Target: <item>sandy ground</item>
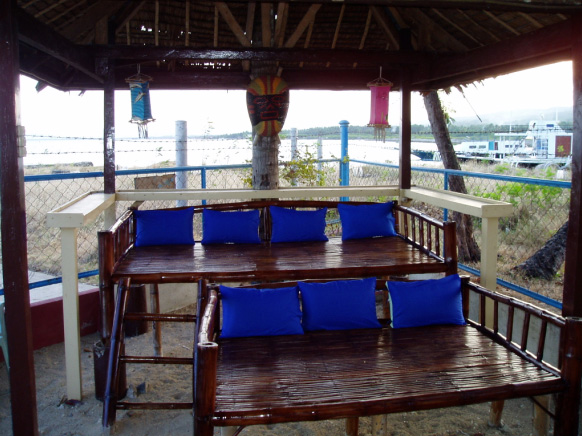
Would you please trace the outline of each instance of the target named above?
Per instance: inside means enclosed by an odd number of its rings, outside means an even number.
[[[102,403],[94,397],[92,344],[99,338],[94,334],[82,338],[83,398],[81,403],[69,406],[64,402],[66,393],[63,344],[58,344],[36,351],[35,357],[39,433],[43,435],[74,436],[95,436],[103,434],[101,425]],[[532,419],[533,403],[527,399],[506,401],[503,417],[503,428],[488,428],[489,404],[485,404],[402,414],[388,415],[388,435],[393,436],[525,436],[533,434]],[[184,368],[171,365],[129,365],[127,377],[131,390],[135,391],[136,401],[156,401],[171,400],[185,402],[191,401],[192,380],[191,367]],[[116,425],[113,434],[127,436],[159,436],[170,435],[174,436],[191,435],[193,427],[192,413],[188,410],[175,411],[118,411]],[[345,420],[305,422],[267,426],[255,426],[244,429],[240,435],[323,436],[345,435]],[[168,356],[192,356],[193,332],[190,324],[164,325],[164,354]],[[0,366],[0,435],[12,435],[8,375],[3,362]],[[151,332],[126,341],[127,352],[133,354],[151,354],[152,346]],[[359,435],[371,435],[370,418],[361,418]],[[145,386],[145,393],[137,394],[138,385]]]

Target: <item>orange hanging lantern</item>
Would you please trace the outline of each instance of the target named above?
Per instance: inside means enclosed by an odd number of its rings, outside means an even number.
[[[258,135],[268,137],[275,136],[281,131],[288,112],[289,102],[289,89],[286,83],[282,78],[275,76],[262,76],[253,80],[247,87],[247,106],[252,126]]]
[[[381,139],[384,143],[385,139],[385,129],[389,127],[388,118],[389,95],[392,84],[392,82],[382,78],[380,68],[380,77],[368,83],[367,85],[371,90],[371,109],[369,127],[374,127],[374,136],[376,140]]]

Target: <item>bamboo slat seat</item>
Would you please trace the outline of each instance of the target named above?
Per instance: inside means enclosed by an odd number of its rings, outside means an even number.
[[[137,247],[132,249],[118,265],[112,275],[114,280],[130,276],[133,283],[186,282],[202,277],[212,281],[229,280],[276,280],[309,278],[313,279],[374,276],[385,276],[398,274],[443,272],[445,266],[441,260],[416,248],[401,237],[387,237],[344,241],[339,238],[332,238],[327,242],[301,242],[270,244],[219,244],[213,245]]]
[[[527,361],[468,326],[435,326],[409,329],[352,330],[341,332],[318,332],[294,336],[226,339],[218,341],[216,404],[212,420],[215,425],[237,426],[364,416],[460,405],[560,391],[566,385],[561,378]]]

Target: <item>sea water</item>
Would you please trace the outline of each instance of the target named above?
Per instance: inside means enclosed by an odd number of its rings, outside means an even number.
[[[27,137],[26,144],[27,153],[24,162],[25,166],[72,164],[103,167],[103,140],[96,138]],[[115,162],[118,169],[146,168],[165,162],[174,162],[176,157],[176,141],[172,138],[160,138],[138,139],[122,138],[115,141]],[[250,163],[252,156],[252,145],[249,139],[189,139],[187,145],[189,166],[243,164]],[[351,160],[364,160],[372,162],[397,164],[399,157],[398,142],[382,142],[371,140],[350,140],[348,147],[348,155]],[[339,140],[322,140],[322,159],[339,159],[341,155],[341,144]],[[299,139],[297,146],[299,155],[304,157],[308,154],[317,159],[317,144],[315,139]],[[287,161],[291,159],[291,141],[285,138],[279,148],[280,161]],[[436,151],[436,145],[432,143],[414,143],[413,149]],[[414,156],[412,160],[420,160]]]

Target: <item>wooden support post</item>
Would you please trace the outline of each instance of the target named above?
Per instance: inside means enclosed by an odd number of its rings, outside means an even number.
[[[357,417],[353,417],[355,418],[347,418],[346,421],[346,436],[358,436],[359,418]]]
[[[533,421],[533,436],[547,436],[549,429],[549,417],[545,410],[549,410],[549,402],[550,396],[546,395],[544,396],[539,396],[535,397]]]
[[[372,436],[388,436],[387,421],[387,415],[380,415],[372,416]]]
[[[10,374],[10,395],[12,414],[12,429],[14,435],[37,435],[38,431],[36,393],[29,294],[25,197],[23,166],[23,135],[19,135],[20,114],[18,101],[20,93],[18,39],[16,26],[17,8],[15,0],[0,1],[0,84],[0,211],[2,254],[5,302],[5,321],[8,334],[8,348],[11,361]]]
[[[566,324],[565,333],[561,336],[560,353],[562,357],[562,375],[567,384],[567,390],[561,393],[556,396],[556,403],[554,432],[554,436],[574,436],[578,435],[580,404],[581,381],[582,373],[582,333],[582,318],[566,318]]]
[[[411,186],[411,98],[410,75],[403,71],[401,83],[401,119],[400,136],[399,181],[400,189],[409,189]]]
[[[214,413],[216,398],[216,374],[217,367],[216,362],[218,355],[218,344],[209,342],[207,343],[200,343],[197,345],[196,360],[196,376],[197,380],[195,388],[194,415],[194,436],[214,436],[213,425],[208,418]]]
[[[82,388],[80,332],[78,285],[77,252],[77,239],[78,229],[74,228],[61,228],[61,248],[62,252],[61,256],[63,299],[63,314],[65,347],[66,369],[67,396],[69,400],[81,400],[82,396]]]
[[[154,356],[159,357],[163,356],[162,342],[161,329],[161,324],[157,321],[152,321],[153,336]],[[159,289],[158,284],[150,284],[150,311],[153,313],[160,313],[159,296]]]
[[[107,378],[103,406],[102,424],[104,431],[114,425],[116,417],[116,408],[117,400],[123,397],[125,392],[119,392],[119,381],[121,368],[120,361],[120,356],[123,350],[124,344],[124,329],[123,318],[126,310],[130,289],[130,279],[124,278],[119,282],[116,308],[113,323],[110,347],[108,359]]]
[[[563,315],[581,317],[582,313],[582,13],[578,13],[572,20],[572,50],[573,86],[573,127],[572,150],[572,171],[571,192],[568,234],[566,249],[563,301]]]
[[[503,399],[498,401],[494,401],[491,403],[489,420],[488,421],[488,425],[491,427],[499,428],[502,426],[501,421],[504,404]]]
[[[104,151],[104,193],[115,193],[115,114],[114,110],[115,94],[115,78],[114,67],[112,61],[108,59],[101,59],[99,62],[99,73],[105,78],[104,89],[104,135],[103,139]]]

